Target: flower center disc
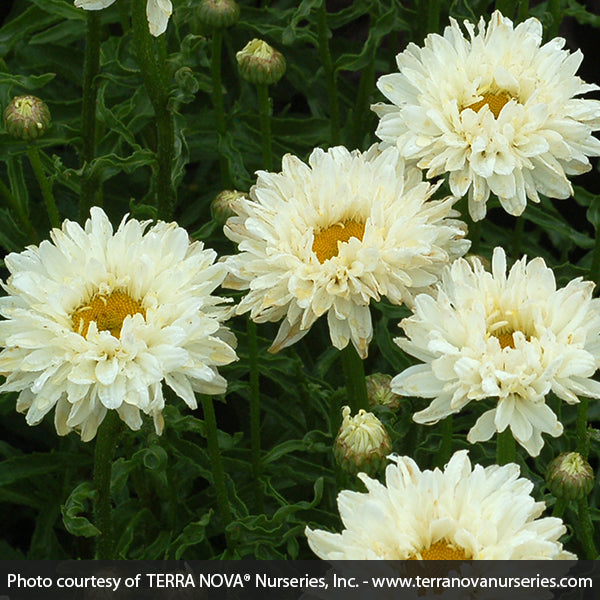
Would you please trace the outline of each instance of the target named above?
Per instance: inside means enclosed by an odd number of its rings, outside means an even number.
[[[494,334],[499,341],[501,348],[503,349],[507,347],[515,348],[514,341],[513,332],[509,332]]]
[[[497,119],[502,109],[512,98],[510,95],[504,92],[497,93],[499,94],[483,93],[483,99],[465,107],[461,110],[468,108],[478,113],[483,106],[487,105],[496,119]]]
[[[428,549],[419,552],[422,560],[453,560],[457,561],[468,560],[469,558],[463,549],[451,547],[446,541],[441,540],[431,545]],[[407,560],[420,560],[416,555]]]
[[[145,317],[145,312],[140,303],[132,298],[127,293],[116,291],[108,295],[99,294],[94,296],[89,304],[77,309],[72,316],[73,325],[74,331],[79,333],[84,337],[86,336],[91,322],[95,321],[99,331],[109,331],[114,337],[119,338],[123,322],[126,316],[133,315],[138,313]]]
[[[325,261],[338,255],[339,249],[338,242],[347,242],[350,238],[354,237],[362,241],[365,228],[364,224],[353,220],[349,220],[342,223],[338,223],[320,231],[314,235],[314,240],[312,245],[312,249],[315,253],[320,263],[324,263]]]

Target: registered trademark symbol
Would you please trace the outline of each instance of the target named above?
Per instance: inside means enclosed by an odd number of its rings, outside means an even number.
[[[244,579],[246,582],[250,581],[251,577],[251,575],[247,573],[247,574],[244,575]]]

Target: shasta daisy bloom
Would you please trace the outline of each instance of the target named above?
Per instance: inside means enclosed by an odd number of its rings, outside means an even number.
[[[243,198],[235,202],[236,216],[228,219],[225,234],[239,245],[239,254],[227,258],[226,263],[230,273],[224,285],[237,289],[250,289],[237,308],[239,314],[249,312],[254,322],[283,321],[271,349],[277,351],[301,339],[320,316],[327,315],[331,340],[335,348],[342,349],[351,341],[362,358],[366,357],[372,332],[369,303],[384,296],[394,303],[410,302],[416,291],[423,291],[436,282],[442,269],[451,259],[466,252],[470,243],[463,239],[466,227],[459,221],[449,218],[458,214],[451,209],[455,199],[430,200],[436,188],[421,180],[417,169],[406,170],[395,148],[380,152],[374,147],[365,154],[337,146],[328,150],[314,149],[307,164],[290,155],[283,157],[281,173],[259,172],[257,182],[250,192],[250,199]]]
[[[581,51],[571,53],[563,48],[565,39],[554,38],[542,46],[542,24],[533,17],[516,26],[496,10],[487,26],[482,18],[477,30],[466,21],[467,39],[454,19],[442,34],[429,34],[423,48],[411,43],[397,58],[399,73],[384,75],[377,83],[379,89],[392,104],[377,104],[372,107],[381,119],[376,134],[386,143],[397,146],[405,159],[415,160],[429,178],[447,174],[453,195],[463,196],[468,192],[469,213],[475,221],[484,219],[489,193],[495,194],[506,211],[515,216],[522,214],[528,200],[539,203],[539,194],[562,199],[570,197],[573,191],[567,176],[583,173],[591,169],[588,156],[600,156],[600,141],[591,134],[600,128],[600,101],[578,97],[599,87],[585,82],[575,74],[583,58]]]
[[[368,492],[343,491],[338,494],[338,507],[344,528],[340,534],[306,528],[308,543],[315,554],[324,560],[505,560],[576,559],[575,555],[565,551],[558,540],[567,531],[560,518],[541,517],[545,507],[544,502],[538,502],[530,495],[533,485],[529,480],[519,477],[519,466],[512,463],[502,466],[494,465],[484,468],[479,465],[472,466],[466,450],[454,454],[443,471],[439,469],[421,471],[410,457],[389,456],[393,463],[387,466],[385,485],[363,473],[358,475]]]
[[[554,274],[539,257],[527,263],[526,257],[515,263],[507,275],[505,252],[499,247],[493,252],[492,273],[485,271],[479,260],[458,259],[444,273],[435,297],[423,295],[416,298],[413,315],[400,322],[407,337],[394,340],[403,350],[425,362],[408,368],[392,380],[392,390],[400,395],[433,398],[431,405],[413,416],[417,423],[431,424],[460,411],[470,403],[493,399],[494,406],[480,416],[468,434],[469,442],[485,441],[509,427],[515,439],[533,456],[537,456],[544,444],[542,432],[558,438],[564,428],[544,399],[550,391],[569,404],[579,403],[578,395],[600,399],[600,383],[592,379],[600,363],[600,300],[592,298],[594,283],[577,278],[564,287],[557,290]]]
[[[0,299],[0,346],[0,374],[7,378],[0,391],[18,391],[17,411],[26,412],[29,425],[36,425],[53,407],[56,430],[61,435],[77,430],[85,442],[93,438],[108,410],[116,410],[120,418],[134,431],[142,425],[141,413],[152,415],[157,433],[163,432],[163,380],[193,410],[197,405],[194,393],[219,394],[226,390],[226,382],[216,368],[236,360],[233,335],[221,324],[230,311],[221,305],[224,299],[211,295],[226,275],[223,264],[213,264],[217,254],[196,242],[191,243],[185,230],[172,223],[150,223],[124,218],[115,233],[103,210],[94,207],[84,229],[67,220],[50,234],[52,240],[5,257],[10,276],[3,286],[8,295]]]
[[[147,0],[146,12],[150,34],[157,37],[166,31],[168,21],[172,13],[172,5],[171,0]],[[74,5],[79,8],[87,10],[101,10],[113,4],[117,0],[75,0]]]

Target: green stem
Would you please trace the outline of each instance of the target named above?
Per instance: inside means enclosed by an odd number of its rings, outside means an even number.
[[[598,555],[594,541],[594,527],[590,516],[587,496],[577,501],[577,505],[579,521],[580,540],[586,551],[586,558],[592,560],[596,559]]]
[[[587,460],[589,453],[590,440],[587,429],[588,427],[588,414],[589,398],[585,397],[581,397],[577,410],[576,427],[577,451],[581,454],[584,459]]]
[[[257,91],[261,132],[262,154],[264,168],[269,171],[273,169],[273,157],[271,131],[271,110],[270,101],[267,84],[257,84]]]
[[[595,244],[592,257],[592,263],[588,274],[588,278],[596,284],[596,287],[600,286],[600,228],[595,230]]]
[[[257,331],[256,325],[248,316],[247,323],[249,362],[249,385],[251,448],[253,472],[253,476],[255,487],[255,494],[259,513],[264,512],[264,500],[262,488],[260,482],[260,478],[262,471],[261,449],[260,412],[260,396],[259,377]]]
[[[318,9],[318,47],[321,60],[326,76],[330,115],[331,142],[334,146],[340,144],[340,127],[339,106],[336,74],[331,56],[329,45],[329,40],[331,33],[328,27],[327,22],[326,2],[323,0]]]
[[[502,465],[515,462],[516,454],[516,442],[509,427],[508,427],[502,432],[497,434],[496,448],[497,458],[497,464]]]
[[[518,0],[496,0],[495,5],[496,10],[499,10],[503,15],[512,19],[515,17],[515,13],[517,6]]]
[[[516,218],[515,226],[513,231],[512,250],[512,255],[514,260],[518,260],[521,255],[522,242],[524,230],[525,220],[522,216]]]
[[[53,228],[60,228],[60,218],[53,194],[51,185],[45,174],[41,160],[39,150],[35,144],[30,144],[27,148],[27,153],[36,178],[40,186],[43,198],[45,202],[50,222]]]
[[[166,48],[164,40],[159,38],[158,42],[159,54],[158,61],[154,40],[149,32],[146,16],[146,0],[132,0],[132,24],[139,65],[144,84],[155,112],[157,132],[157,148],[156,152],[157,160],[156,189],[158,217],[168,221],[172,215],[176,199],[175,190],[172,180],[172,174],[174,159],[175,135],[173,117],[168,107],[168,91],[166,71]]]
[[[348,403],[354,416],[360,409],[368,410],[368,401],[365,376],[363,361],[358,354],[352,343],[348,343],[346,347],[340,351],[346,384],[346,391]]]
[[[223,30],[217,27],[213,32],[213,37],[212,52],[210,66],[210,71],[212,78],[212,97],[217,125],[217,133],[221,139],[226,133],[225,111],[223,99],[223,83],[221,71],[221,58],[223,51]],[[221,183],[225,189],[232,187],[231,175],[229,171],[229,164],[223,154],[219,152],[219,166],[221,170]]]
[[[114,559],[114,544],[112,528],[112,514],[110,490],[111,475],[113,460],[113,454],[120,424],[120,420],[115,410],[109,410],[100,426],[97,434],[94,458],[94,485],[96,493],[95,514],[95,523],[101,534],[97,537],[95,558],[99,560],[109,560]]]
[[[548,34],[549,39],[556,37],[558,34],[560,25],[562,21],[562,15],[561,4],[560,0],[548,0],[548,7],[552,16],[552,24],[549,29]]]
[[[212,398],[210,396],[200,395],[204,413],[205,430],[209,454],[213,475],[217,504],[219,512],[225,528],[232,520],[232,515],[226,487],[225,476],[218,440],[216,417]]]
[[[440,9],[440,0],[428,0],[427,15],[427,29],[428,33],[437,33],[439,29]]]
[[[468,236],[471,241],[471,245],[470,252],[473,254],[478,254],[480,247],[481,234],[482,228],[482,221],[476,221],[478,222],[473,221],[468,211],[465,217],[468,227]]]
[[[34,243],[38,241],[38,235],[31,222],[28,215],[21,204],[17,200],[8,187],[0,180],[0,196],[6,200],[10,208],[16,215],[26,232],[30,242]]]
[[[552,516],[558,518],[562,518],[568,504],[568,500],[561,498],[557,498],[554,506]]]
[[[219,28],[214,28],[212,38],[211,72],[212,82],[212,98],[215,111],[216,125],[218,135],[220,139],[226,134],[226,124],[222,86],[222,51],[223,29]],[[224,188],[230,188],[232,184],[228,161],[222,153],[219,153],[219,157],[221,177],[221,181]]]
[[[81,220],[85,219],[89,214],[91,207],[98,203],[98,196],[96,187],[97,181],[90,172],[89,165],[95,157],[96,147],[96,107],[98,86],[97,79],[99,71],[100,39],[100,19],[97,11],[87,11],[87,26],[82,99],[82,151],[81,158],[84,171],[81,187],[81,193],[79,207],[79,215]]]
[[[518,21],[521,22],[527,19],[529,15],[529,0],[520,0],[519,4],[518,17]]]
[[[447,464],[452,454],[452,445],[453,423],[453,416],[449,414],[441,423],[442,438],[440,446],[438,459],[437,462],[440,467],[442,467]]]

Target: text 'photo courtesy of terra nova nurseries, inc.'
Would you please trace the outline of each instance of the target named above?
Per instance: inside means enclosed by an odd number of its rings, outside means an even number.
[[[0,598],[64,598],[396,598],[594,598],[600,578],[600,0],[3,0],[0,14]]]

